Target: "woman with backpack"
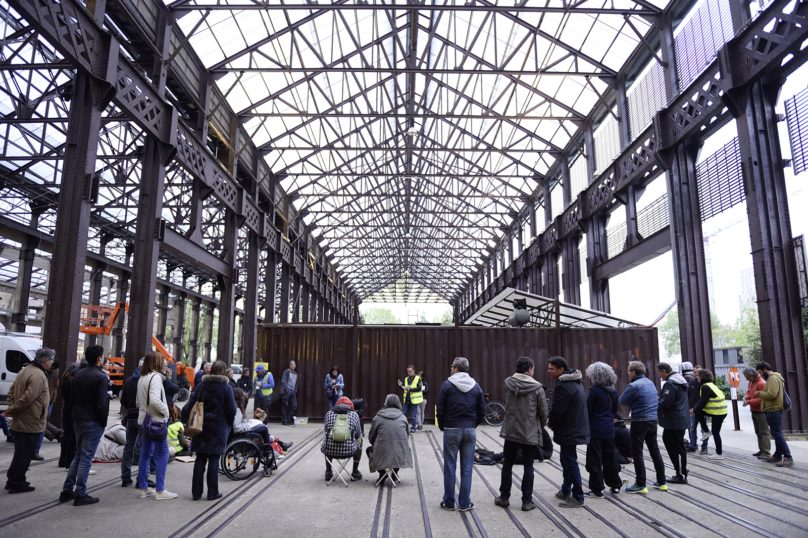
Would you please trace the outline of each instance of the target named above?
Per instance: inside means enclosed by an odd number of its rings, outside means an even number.
[[[351,476],[352,480],[360,480],[363,476],[359,470],[359,463],[361,459],[362,442],[361,438],[362,434],[359,417],[354,410],[353,403],[346,397],[340,397],[332,409],[327,412],[324,423],[324,429],[325,437],[321,446],[321,451],[326,457],[326,467],[325,480],[330,482],[333,477],[331,459],[339,459],[354,458]]]
[[[425,409],[427,401],[426,396],[429,390],[428,383],[424,378],[424,371],[418,371],[417,376],[422,380],[422,390],[423,400],[418,404],[417,415],[416,424],[417,422],[417,430],[422,430]]]
[[[325,379],[324,387],[326,391],[326,397],[328,402],[329,410],[333,408],[339,398],[343,397],[344,379],[337,366],[332,366]]]
[[[237,413],[237,408],[233,392],[226,375],[227,367],[225,362],[217,360],[212,366],[209,374],[203,376],[182,412],[182,421],[187,424],[190,412],[198,401],[204,404],[204,418],[202,432],[195,437],[192,444],[193,450],[196,454],[192,482],[192,495],[194,500],[199,500],[203,492],[203,480],[207,471],[207,500],[216,500],[222,496],[218,489],[219,460],[224,453],[231,428]]]

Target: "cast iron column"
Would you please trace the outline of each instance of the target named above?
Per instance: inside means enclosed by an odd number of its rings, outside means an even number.
[[[187,295],[185,292],[179,292],[176,297],[174,303],[175,316],[174,317],[174,326],[172,330],[172,340],[174,344],[174,359],[176,363],[182,362],[185,357],[184,348],[185,316],[186,301]]]
[[[290,266],[284,261],[282,262],[280,300],[279,323],[289,323],[290,291],[291,283]]]
[[[587,256],[589,260],[588,267],[588,277],[590,296],[590,309],[610,313],[610,300],[608,279],[595,280],[595,268],[608,259],[606,236],[606,227],[609,216],[597,214],[590,217],[586,223],[587,231]]]
[[[577,305],[581,304],[580,285],[581,276],[580,269],[580,260],[579,249],[580,235],[576,233],[563,240],[562,262],[563,268],[564,299],[566,303]]]
[[[189,350],[188,365],[192,367],[196,365],[199,355],[200,322],[201,300],[200,298],[194,298],[192,306],[192,318],[189,339]]]
[[[227,263],[230,275],[219,275],[220,302],[219,307],[219,317],[217,341],[217,360],[222,360],[229,366],[232,362],[234,348],[235,328],[235,304],[236,300],[235,293],[238,279],[236,265],[239,227],[237,221],[237,216],[233,211],[228,209],[225,216],[224,247],[225,252],[224,258]]]
[[[204,362],[211,362],[213,333],[213,326],[215,310],[214,306],[210,305],[206,308],[205,325]]]
[[[265,311],[265,323],[277,323],[278,319],[276,311],[277,285],[277,260],[278,256],[270,245],[267,251],[267,261],[266,272],[264,276],[265,280],[265,301],[264,305]]]
[[[35,252],[40,243],[40,239],[30,234],[20,248],[17,283],[12,299],[11,310],[11,325],[12,331],[24,333],[27,327],[31,287],[31,282],[34,266]],[[31,216],[29,227],[36,230],[41,211],[32,207]]]
[[[260,250],[261,238],[250,230],[248,237],[247,269],[246,276],[246,294],[244,298],[243,352],[243,366],[252,370],[255,361],[257,341],[258,309],[258,286],[261,248]],[[272,256],[272,250],[267,255]]]
[[[293,281],[292,300],[293,304],[292,309],[292,323],[300,323],[300,314],[301,308],[300,309],[301,294],[301,277],[295,269],[293,274],[292,283]]]

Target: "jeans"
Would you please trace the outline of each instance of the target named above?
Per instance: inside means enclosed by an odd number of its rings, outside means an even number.
[[[122,481],[127,481],[131,480],[131,469],[134,457],[135,446],[140,429],[140,427],[137,423],[137,419],[128,419],[126,422],[126,442],[123,453],[121,465],[121,477]]]
[[[775,442],[775,452],[772,457],[779,458],[790,458],[792,457],[782,432],[782,411],[775,411],[773,412],[765,412],[766,420],[770,430],[771,435]]]
[[[443,501],[445,506],[449,508],[455,508],[455,491],[458,450],[460,455],[460,492],[458,498],[459,508],[467,508],[471,505],[470,496],[476,438],[476,428],[445,428],[443,440],[444,474],[444,492]]]
[[[521,488],[522,494],[522,504],[528,504],[532,502],[532,497],[534,478],[534,469],[533,465],[538,449],[536,445],[527,445],[505,440],[503,451],[503,464],[501,474],[500,496],[504,499],[509,499],[512,485],[512,470],[518,451],[522,449],[522,458],[524,469]]]
[[[417,412],[416,417],[417,415],[416,423],[418,428],[422,428],[425,415],[425,409],[427,401],[425,398],[422,402],[417,405]]]
[[[219,461],[222,455],[220,454],[197,453],[193,469],[192,486],[192,495],[195,500],[201,498],[203,491],[203,479],[206,475],[207,488],[208,492],[207,499],[214,499],[219,493],[218,487]],[[205,472],[207,464],[207,473]]]
[[[167,439],[163,439],[159,441],[150,441],[141,434],[141,448],[139,465],[138,470],[138,485],[140,489],[144,489],[148,488],[149,461],[154,454],[156,461],[156,491],[161,492],[165,489],[164,485],[166,470],[168,462],[169,452]]]
[[[657,421],[640,421],[631,423],[630,433],[631,437],[631,450],[636,476],[636,484],[641,487],[646,487],[646,472],[643,454],[643,444],[647,445],[649,453],[652,459],[656,473],[657,481],[660,485],[666,484],[665,469],[664,462],[660,453],[657,440]]]
[[[690,439],[689,447],[693,449],[693,450],[697,450],[698,434],[698,430],[697,425],[699,424],[699,420],[696,416],[691,416],[690,419],[689,437]],[[704,441],[702,444],[702,450],[707,450],[708,441]]]
[[[751,412],[754,426],[754,430],[757,437],[759,450],[761,454],[767,457],[771,455],[771,436],[769,427],[764,412]]]
[[[75,485],[75,494],[80,497],[87,495],[86,485],[93,458],[96,450],[104,431],[104,427],[95,422],[86,422],[84,423],[74,423],[74,428],[76,436],[76,444],[77,450],[68,472],[68,475],[63,486],[63,491],[68,492],[73,491]]]
[[[584,497],[580,472],[577,460],[577,450],[576,445],[560,445],[559,456],[562,467],[563,474],[562,493],[567,496],[571,494],[580,502],[584,502]]]
[[[614,438],[610,439],[591,439],[586,451],[586,469],[589,473],[589,483],[590,489],[594,492],[602,492],[607,485],[611,488],[622,488],[622,482],[620,476],[620,466],[617,464],[615,456],[615,443]]]
[[[6,437],[10,437],[11,439],[9,440],[13,441],[13,436],[10,431],[8,425],[6,418],[0,415],[0,427],[5,435]]]
[[[296,393],[292,390],[286,390],[282,397],[282,424],[294,424],[294,417],[297,411],[297,398]]]
[[[256,393],[254,400],[254,410],[261,409],[266,413],[268,420],[269,414],[269,409],[272,397],[272,394],[265,396]]]
[[[411,431],[414,432],[416,431],[416,425],[418,406],[420,404],[404,403],[402,410],[403,414],[411,424]]]
[[[24,487],[26,483],[26,474],[31,462],[36,442],[39,434],[37,433],[27,433],[11,430],[11,433],[14,437],[14,454],[11,463],[7,472],[7,482],[9,487],[13,489],[20,489]]]
[[[270,444],[270,436],[268,432],[268,429],[266,425],[259,425],[252,428],[252,432],[253,431],[261,435],[263,440],[264,444]]]
[[[675,429],[663,429],[662,440],[674,467],[676,475],[682,475],[687,476],[688,472],[687,467],[687,453],[684,444],[684,431]]]
[[[39,455],[40,450],[45,437],[45,433],[47,429],[47,424],[46,426],[46,430],[39,434],[34,452],[35,455]],[[48,409],[48,418],[50,415],[53,407],[53,403],[50,403]]]
[[[339,398],[336,394],[335,395],[329,398],[327,398],[328,405],[328,409],[331,410],[334,406]]]

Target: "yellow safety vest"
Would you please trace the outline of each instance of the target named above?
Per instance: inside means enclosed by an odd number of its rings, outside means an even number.
[[[713,392],[713,395],[705,406],[704,411],[706,414],[713,415],[727,415],[728,411],[725,397],[722,391],[721,391],[712,383],[705,383],[702,388],[706,387]]]
[[[406,391],[409,392],[409,403],[414,404],[420,404],[423,400],[423,393],[419,391],[420,392],[416,392]],[[420,380],[419,376],[415,375],[412,382],[410,386],[411,389],[416,389]],[[408,399],[405,395],[405,401]]]
[[[179,433],[183,428],[182,423],[178,421],[169,425],[167,428],[167,435],[168,443],[169,447],[174,447],[179,449],[180,443],[178,437]]]
[[[268,396],[272,394],[274,389],[265,389],[261,388],[263,384],[267,381],[271,372],[265,370],[265,375],[261,381],[254,372],[254,386],[255,394],[264,397]]]

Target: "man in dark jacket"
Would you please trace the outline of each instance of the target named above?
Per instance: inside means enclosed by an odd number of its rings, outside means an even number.
[[[127,487],[133,484],[131,476],[131,469],[134,457],[134,452],[135,446],[140,429],[137,422],[139,411],[136,404],[137,388],[138,382],[140,378],[140,366],[143,362],[142,358],[140,364],[133,374],[124,383],[120,395],[120,403],[122,413],[125,409],[126,414],[125,418],[126,424],[126,441],[122,458],[121,467],[121,473],[122,487]]]
[[[579,467],[577,460],[577,445],[587,445],[590,441],[590,430],[584,389],[581,380],[582,376],[579,370],[570,369],[565,359],[561,357],[552,357],[548,365],[548,375],[557,382],[553,394],[548,420],[548,427],[554,431],[553,441],[560,446],[559,457],[563,471],[563,484],[556,497],[564,501],[559,506],[567,508],[584,507],[584,495]]]
[[[632,462],[630,433],[625,424],[623,416],[620,412],[615,412],[613,416],[615,432],[615,460],[618,465],[624,465]]]
[[[237,380],[237,384],[238,388],[241,388],[245,395],[249,398],[252,394],[253,390],[253,386],[251,378],[251,373],[248,368],[244,368],[242,372],[242,376]]]
[[[694,370],[692,363],[688,362],[683,362],[681,367],[682,369],[682,375],[687,382],[688,386],[688,401],[689,411],[692,412],[699,400],[700,386],[698,379],[698,371],[701,367],[697,365]],[[698,437],[697,432],[698,420],[693,414],[689,414],[689,444],[686,448],[686,452],[697,452],[697,447]],[[703,441],[701,450],[702,454],[708,454],[707,446],[709,441]]]
[[[659,363],[656,367],[660,377],[666,381],[659,396],[658,407],[659,424],[663,429],[662,440],[675,469],[676,474],[670,478],[671,483],[682,484],[687,484],[687,459],[684,441],[684,432],[689,426],[688,385],[682,374],[674,373],[670,365],[666,363]]]
[[[296,370],[296,360],[290,360],[288,368],[283,372],[281,384],[282,404],[282,409],[281,416],[283,425],[294,425],[294,416],[297,411],[297,395],[299,388],[299,376]]]
[[[527,357],[520,357],[516,364],[516,373],[505,380],[504,391],[506,398],[505,419],[499,435],[504,439],[504,458],[501,474],[500,496],[495,499],[496,506],[508,507],[512,483],[512,470],[517,454],[521,449],[524,470],[521,487],[522,493],[522,511],[528,511],[537,507],[532,501],[534,474],[533,464],[541,441],[539,432],[547,417],[547,408],[544,387],[532,377],[534,372],[534,361]]]
[[[89,366],[76,372],[72,382],[71,397],[72,418],[76,437],[77,450],[70,467],[58,502],[74,501],[74,506],[82,506],[96,503],[100,500],[87,494],[86,485],[94,454],[105,429],[109,412],[108,377],[100,368],[108,361],[103,355],[103,347],[96,345],[87,348],[84,354]]]
[[[656,472],[657,480],[653,485],[662,491],[667,491],[664,463],[657,442],[658,393],[654,384],[644,375],[646,371],[644,363],[637,361],[630,361],[628,372],[630,381],[626,389],[619,399],[619,404],[631,408],[631,436],[632,454],[636,477],[636,484],[625,489],[627,493],[647,493],[646,480],[646,473],[643,452],[643,444],[647,445]]]
[[[458,451],[460,454],[461,479],[458,501],[460,511],[470,510],[473,506],[470,500],[471,486],[476,438],[476,426],[483,421],[485,414],[485,404],[482,390],[475,380],[468,375],[469,365],[467,358],[457,357],[453,362],[449,379],[442,384],[438,398],[436,411],[439,429],[444,432],[443,443],[444,471],[444,493],[443,500],[440,504],[441,508],[448,510],[455,510],[455,486]]]
[[[616,464],[614,440],[615,430],[613,416],[618,406],[618,396],[615,388],[616,376],[612,367],[602,362],[595,362],[586,369],[586,374],[592,383],[586,400],[590,432],[590,441],[586,453],[586,468],[589,473],[589,484],[591,491],[586,493],[585,497],[591,499],[605,499],[603,492],[606,486],[610,487],[611,494],[618,495],[623,484],[619,474],[620,466]]]

